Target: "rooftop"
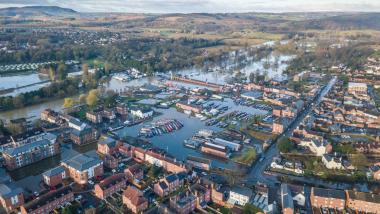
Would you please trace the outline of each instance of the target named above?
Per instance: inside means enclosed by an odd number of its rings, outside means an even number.
[[[374,203],[380,203],[380,195],[378,194],[367,193],[363,192],[359,192],[351,190],[348,190],[349,198],[353,200],[359,200]]]
[[[40,207],[66,195],[73,191],[72,190],[70,186],[65,186],[67,187],[63,187],[55,191],[52,191],[39,197],[39,198],[32,201],[23,205],[26,211],[32,211],[37,209]]]
[[[35,149],[39,147],[44,147],[50,145],[51,143],[50,141],[46,139],[42,139],[42,140],[29,143],[21,145],[21,146],[13,148],[8,148],[3,152],[11,156],[15,156],[20,153],[27,152],[33,149]]]
[[[65,171],[64,167],[62,166],[58,166],[56,167],[51,169],[43,173],[43,176],[45,176],[49,177],[54,176],[61,173]]]
[[[137,206],[142,204],[146,202],[147,202],[146,198],[144,197],[142,192],[135,187],[131,186],[128,186],[126,190],[123,192],[123,196],[127,198],[131,201],[132,204]]]
[[[313,191],[315,196],[321,197],[332,198],[341,199],[345,200],[346,198],[345,192],[341,190],[330,189],[326,189],[313,187],[312,191]]]
[[[64,160],[61,162],[79,171],[83,171],[89,169],[89,168],[102,163],[102,161],[98,158],[88,156],[83,154],[79,154],[70,159],[66,160]]]
[[[120,174],[115,174],[110,176],[106,178],[98,184],[102,189],[107,189],[111,187],[120,182],[125,182],[125,177],[123,173],[118,173]]]
[[[233,188],[232,186],[231,192],[238,193],[238,194],[250,197],[252,196],[252,190],[250,188],[239,186],[234,186]]]
[[[114,147],[116,144],[116,140],[110,137],[108,137],[101,139],[99,142],[99,144],[104,145],[109,145],[110,147]]]
[[[3,198],[9,198],[19,194],[23,192],[23,190],[15,185],[15,184],[8,182],[9,183],[4,183],[0,184],[0,196]]]

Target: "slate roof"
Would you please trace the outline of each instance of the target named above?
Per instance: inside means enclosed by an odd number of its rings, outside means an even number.
[[[177,174],[173,174],[169,175],[166,177],[166,181],[170,183],[171,183],[178,179]]]
[[[345,192],[341,190],[329,189],[317,188],[313,187],[313,191],[315,196],[321,197],[332,198],[341,199],[345,200],[346,198]]]
[[[168,188],[167,184],[163,181],[162,181],[160,182],[159,183],[159,184],[162,190],[163,189],[164,190]]]
[[[43,176],[51,177],[59,174],[65,171],[64,167],[63,166],[59,166],[54,168],[53,168],[43,173]]]
[[[100,163],[102,163],[102,161],[98,158],[91,157],[83,154],[79,154],[70,159],[66,160],[63,160],[62,162],[75,169],[79,171],[83,171]]]
[[[12,183],[5,183],[1,184],[0,185],[0,196],[3,198],[9,198],[17,195],[23,192],[24,191],[20,188],[16,186]]]
[[[30,143],[25,144],[18,147],[12,148],[8,148],[3,152],[11,156],[15,156],[19,153],[26,152],[34,148],[41,147],[51,144],[50,140],[44,139],[43,140],[37,141]]]
[[[291,192],[287,184],[282,184],[281,187],[281,197],[282,205],[283,209],[287,208],[291,208],[293,211],[294,207],[293,200]]]
[[[349,198],[355,200],[359,200],[369,202],[376,203],[380,203],[380,196],[379,194],[375,194],[362,192],[357,192],[352,190],[348,190]]]
[[[116,140],[112,138],[108,137],[105,137],[107,138],[101,140],[99,143],[99,144],[104,145],[108,145],[110,147],[115,147],[116,143]]]
[[[234,186],[233,188],[232,186],[231,192],[238,193],[238,194],[246,196],[250,198],[252,195],[252,190],[250,188],[239,186]]]

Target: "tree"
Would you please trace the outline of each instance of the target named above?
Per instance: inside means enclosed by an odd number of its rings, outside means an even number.
[[[88,66],[87,64],[83,64],[82,67],[83,73],[82,77],[82,81],[86,84],[88,84],[88,83],[90,80],[90,78]]]
[[[50,80],[55,81],[56,79],[56,73],[53,67],[50,67],[49,70],[49,76]]]
[[[367,166],[368,164],[368,160],[366,156],[364,154],[360,153],[358,154],[351,154],[353,155],[349,156],[349,160],[350,160],[352,165],[358,169],[361,169]]]
[[[57,69],[57,79],[61,81],[65,80],[67,76],[67,68],[65,64],[63,63],[65,62],[60,62]]]
[[[79,103],[82,104],[86,103],[86,95],[85,94],[81,94],[79,97]]]
[[[284,137],[280,139],[277,145],[278,148],[281,153],[287,153],[291,152],[294,148],[294,145],[288,138]]]
[[[72,98],[65,98],[64,101],[63,107],[66,108],[71,108],[74,104],[74,102]]]
[[[104,68],[105,74],[108,75],[109,75],[110,71],[111,67],[110,69],[110,64],[106,63],[105,63]]]
[[[86,98],[86,101],[87,105],[91,107],[91,108],[95,106],[98,102],[98,91],[96,89],[92,89],[94,90],[91,90]]]
[[[17,108],[23,107],[25,104],[25,99],[24,95],[21,94],[13,98],[13,105]]]
[[[253,205],[249,203],[247,203],[243,208],[243,214],[254,214],[262,212],[262,210]]]
[[[113,107],[116,103],[117,94],[115,92],[111,91],[107,91],[107,96],[104,101],[105,106],[109,107]]]

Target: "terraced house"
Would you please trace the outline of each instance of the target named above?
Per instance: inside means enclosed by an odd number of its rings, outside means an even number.
[[[118,173],[120,174],[111,175],[113,176],[108,177],[99,183],[95,185],[94,190],[95,195],[102,200],[105,199],[113,194],[118,191],[125,188],[126,186],[126,182],[125,175],[122,173]]]
[[[52,191],[46,194],[41,196],[37,199],[33,200],[22,206],[21,207],[21,214],[34,214],[49,213],[53,211],[54,209],[58,208],[66,203],[74,201],[74,194],[71,188],[72,187],[67,186],[54,191]]]

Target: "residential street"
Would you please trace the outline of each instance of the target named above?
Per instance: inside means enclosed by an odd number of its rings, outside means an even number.
[[[253,165],[251,170],[249,174],[247,174],[246,180],[248,183],[253,185],[257,182],[261,182],[273,187],[277,181],[277,177],[266,175],[264,173],[265,169],[269,166],[273,158],[279,154],[277,147],[275,142],[262,154],[265,160],[258,161]],[[335,77],[330,80],[328,84],[316,95],[312,103],[307,106],[289,126],[279,138],[283,136],[290,136],[292,132],[311,111],[312,111],[313,107],[318,105],[323,97],[326,95],[335,83],[337,78]]]

